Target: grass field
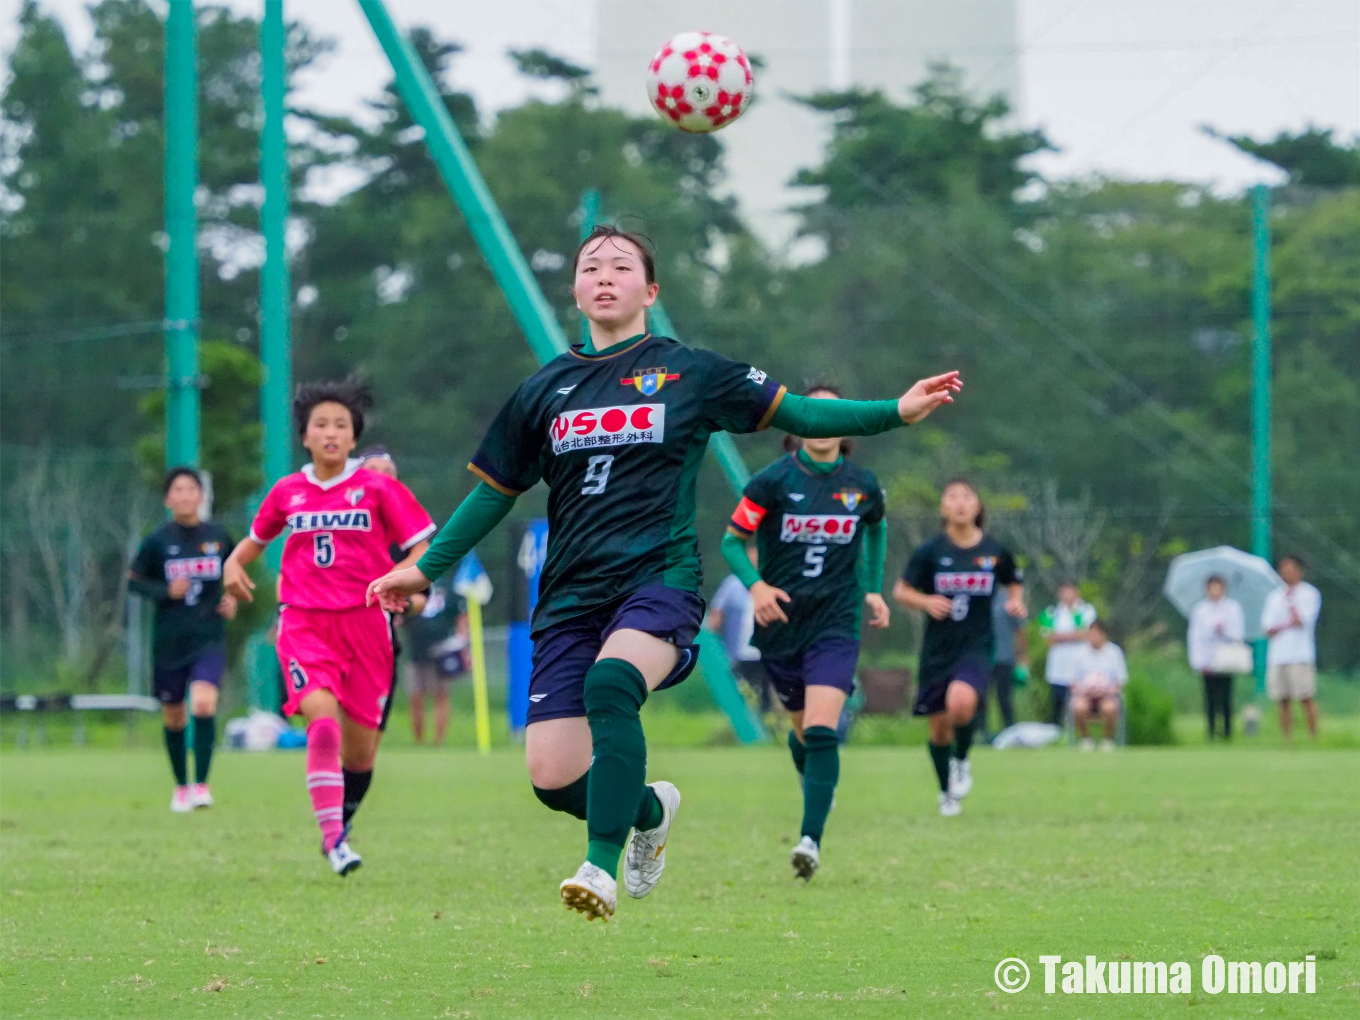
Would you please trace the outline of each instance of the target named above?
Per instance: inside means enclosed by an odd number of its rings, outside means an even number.
[[[332,877],[318,853],[297,755],[221,753],[214,775],[219,807],[189,816],[170,815],[164,758],[148,751],[47,750],[3,754],[0,812],[0,985],[5,1017],[482,1017],[657,1016],[1074,1017],[1241,1016],[1354,1017],[1360,1014],[1359,757],[1350,751],[1155,749],[1084,755],[1065,751],[976,753],[977,786],[959,819],[937,817],[921,748],[851,748],[844,754],[842,786],[824,844],[824,869],[808,887],[789,878],[786,853],[796,835],[800,799],[787,758],[771,748],[657,750],[650,773],[674,779],[686,795],[662,884],[648,901],[623,901],[614,923],[590,925],[557,904],[556,886],[582,859],[584,827],[536,804],[517,754],[389,750],[353,837],[367,865],[345,882]],[[1191,962],[1193,995],[1044,995],[1038,956]],[[1286,961],[1317,955],[1317,995],[1213,996],[1200,989],[1200,958],[1213,951],[1231,960]],[[992,968],[1009,955],[1026,959],[1036,978],[1016,996],[997,992]]]

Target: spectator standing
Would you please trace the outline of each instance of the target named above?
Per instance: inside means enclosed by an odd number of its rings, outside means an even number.
[[[1225,579],[1212,575],[1206,581],[1206,598],[1195,604],[1190,614],[1187,638],[1188,657],[1191,667],[1202,674],[1204,684],[1208,737],[1211,742],[1216,734],[1215,717],[1222,715],[1222,735],[1225,740],[1231,739],[1232,719],[1232,697],[1234,677],[1232,673],[1222,670],[1218,663],[1221,648],[1244,641],[1244,615],[1240,603],[1228,596]]]
[[[1040,631],[1048,647],[1045,668],[1045,678],[1050,688],[1050,722],[1059,725],[1063,724],[1070,695],[1070,686],[1074,679],[1076,660],[1082,647],[1088,640],[1088,629],[1097,617],[1095,608],[1080,598],[1078,585],[1069,579],[1058,586],[1058,603],[1044,610],[1039,619]]]
[[[770,711],[772,706],[770,685],[761,661],[761,652],[751,644],[755,623],[753,603],[748,587],[734,574],[729,574],[718,587],[707,614],[706,626],[719,635],[733,672],[747,684],[758,699],[761,714]],[[754,545],[747,545],[747,554],[754,568],[757,564],[758,551]]]
[[[1003,722],[1003,729],[1015,724],[1015,714],[1013,704],[1013,684],[1018,664],[1026,664],[1027,641],[1024,629],[1025,619],[1007,612],[1004,600],[993,599],[992,606],[993,649],[991,687],[994,692]],[[980,714],[984,733],[988,732],[986,706]]]
[[[452,590],[450,578],[434,584],[429,588],[422,612],[404,617],[405,644],[408,656],[404,684],[409,703],[414,741],[423,744],[425,733],[425,700],[428,695],[433,703],[433,744],[443,744],[451,713],[450,690],[453,680],[467,670],[467,618],[465,601]]]
[[[1303,580],[1304,565],[1298,557],[1288,554],[1280,559],[1277,570],[1287,586],[1268,595],[1263,609],[1261,624],[1268,640],[1267,661],[1267,694],[1279,706],[1281,734],[1287,739],[1292,733],[1291,701],[1298,700],[1302,705],[1310,735],[1316,740],[1318,733],[1318,712],[1316,702],[1316,651],[1315,632],[1321,605],[1321,595],[1317,588]]]
[[[1112,751],[1123,689],[1128,680],[1126,660],[1122,648],[1109,640],[1104,624],[1093,619],[1087,628],[1088,642],[1077,646],[1073,656],[1071,696],[1074,720],[1082,751],[1090,751],[1095,746],[1089,734],[1089,724],[1092,717],[1098,715],[1103,725],[1102,751]]]

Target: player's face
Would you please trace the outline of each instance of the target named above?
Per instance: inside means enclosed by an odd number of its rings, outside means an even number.
[[[1280,563],[1278,572],[1287,585],[1293,586],[1299,583],[1302,579],[1302,572],[1297,562],[1291,559],[1287,559]]]
[[[186,518],[197,514],[202,498],[202,488],[188,475],[180,475],[173,481],[166,494],[164,504],[176,518]]]
[[[1206,589],[1209,598],[1216,601],[1222,598],[1225,593],[1225,586],[1223,582],[1215,579],[1208,582]]]
[[[325,465],[342,465],[355,448],[356,444],[351,413],[345,406],[334,402],[321,402],[311,410],[303,443],[315,463]]]
[[[815,458],[828,458],[838,453],[842,441],[842,437],[829,438],[803,439],[802,443],[805,450]],[[814,390],[806,394],[813,399],[836,399],[838,395],[833,392],[825,390]]]
[[[968,485],[955,484],[947,487],[942,496],[941,505],[941,515],[950,525],[961,526],[975,522],[981,511],[981,502],[975,491]]]
[[[637,318],[655,301],[659,288],[656,283],[648,283],[641,253],[634,244],[621,238],[606,237],[581,254],[576,270],[573,291],[578,308],[590,321],[606,326],[623,325]]]
[[[1088,640],[1091,646],[1096,649],[1103,647],[1107,640],[1107,636],[1097,627],[1090,628]]]

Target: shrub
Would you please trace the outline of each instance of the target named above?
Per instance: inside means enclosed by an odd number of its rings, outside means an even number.
[[[1174,698],[1146,677],[1134,675],[1130,678],[1124,692],[1127,721],[1127,742],[1131,745],[1169,745],[1175,742],[1172,723],[1174,711]]]

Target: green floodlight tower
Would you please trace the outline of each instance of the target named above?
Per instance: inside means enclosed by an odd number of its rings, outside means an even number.
[[[198,126],[195,10],[190,0],[169,3],[165,29],[165,123],[164,198],[166,249],[164,333],[167,366],[166,437],[166,467],[181,465],[197,467],[200,459],[199,352],[199,296],[195,196],[198,179]]]
[[[1251,421],[1251,552],[1269,561],[1272,556],[1272,472],[1271,427],[1272,348],[1270,325],[1270,276],[1269,191],[1265,185],[1259,184],[1252,189],[1251,201],[1253,249],[1251,306],[1253,325]],[[1254,667],[1257,695],[1265,693],[1266,641],[1263,637],[1255,642]]]

